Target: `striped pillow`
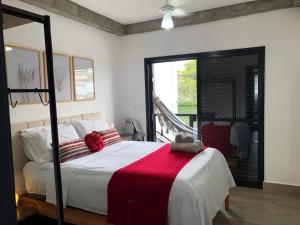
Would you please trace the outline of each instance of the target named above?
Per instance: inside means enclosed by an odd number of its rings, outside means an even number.
[[[63,163],[78,158],[92,154],[93,152],[90,151],[87,145],[83,139],[79,139],[79,140],[70,141],[59,145],[59,150],[60,162]]]
[[[122,141],[121,136],[120,138],[119,132],[115,129],[108,129],[110,130],[100,131],[94,131],[94,133],[96,133],[100,135],[104,143],[104,146],[108,146]]]

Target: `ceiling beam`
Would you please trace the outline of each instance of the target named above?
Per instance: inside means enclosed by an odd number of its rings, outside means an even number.
[[[79,5],[69,0],[19,0],[21,1],[57,14],[82,23],[120,36],[134,34],[143,33],[152,31],[161,30],[161,19],[157,19],[133,24],[124,25],[111,19]],[[210,22],[238,17],[282,9],[296,7],[300,7],[300,0],[258,0],[249,2],[232,5],[195,12],[190,16],[179,18],[174,18],[175,27],[179,27],[200,24]]]
[[[125,26],[111,19],[100,14],[96,13],[69,0],[19,0],[21,1],[40,8],[68,18],[73,20],[99,29],[105,31],[118,35],[124,35]]]
[[[244,16],[249,15],[276,10],[295,7],[300,7],[300,0],[258,0],[255,1],[237,4],[223,7],[215,8],[207,10],[195,12],[190,16],[179,18],[174,18],[174,23],[176,27],[186,26],[199,24],[221,20]],[[161,30],[161,24],[162,18],[154,20],[131,24],[125,26],[125,35],[141,33],[159,30]]]

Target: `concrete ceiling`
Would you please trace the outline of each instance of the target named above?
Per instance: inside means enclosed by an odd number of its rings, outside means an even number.
[[[85,24],[120,36],[125,35],[148,32],[157,30],[161,30],[161,16],[158,9],[165,3],[164,0],[75,0],[19,0],[21,1],[49,11]],[[296,7],[300,7],[300,0],[258,0],[254,1],[244,0],[170,0],[173,5],[179,6],[186,11],[189,15],[184,17],[174,18],[175,27],[187,26],[233,18],[261,13],[270,11]],[[79,6],[75,1],[81,4]]]
[[[4,13],[3,16],[3,28],[6,29],[12,28],[18,26],[26,24],[33,22],[32,21],[18,17],[10,15]]]
[[[73,2],[91,10],[114,20],[122,24],[129,24],[141,22],[161,18],[162,16],[159,12],[159,8],[166,4],[166,0],[70,0]],[[186,12],[188,13],[226,6],[245,2],[249,2],[252,0],[169,0],[169,4],[173,5],[173,6],[182,8]]]

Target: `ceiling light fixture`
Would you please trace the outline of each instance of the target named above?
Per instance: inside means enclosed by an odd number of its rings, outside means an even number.
[[[12,47],[10,47],[6,46],[5,48],[5,52],[6,50],[8,52],[13,50]]]
[[[175,8],[174,7],[169,5],[166,5],[161,8],[160,7],[160,12],[164,14],[161,26],[161,28],[166,29],[170,29],[174,28],[174,22],[173,24],[172,14]]]

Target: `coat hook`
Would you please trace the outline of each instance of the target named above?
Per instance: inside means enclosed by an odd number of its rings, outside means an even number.
[[[12,108],[16,108],[16,107],[18,103],[18,101],[15,101],[15,103],[13,103],[11,93],[9,92],[10,103],[11,103]]]
[[[43,99],[40,92],[36,91],[36,93],[38,93],[41,103],[45,106],[48,106],[49,105],[49,101],[45,103],[43,100]],[[36,90],[37,90],[37,89],[36,88]]]

